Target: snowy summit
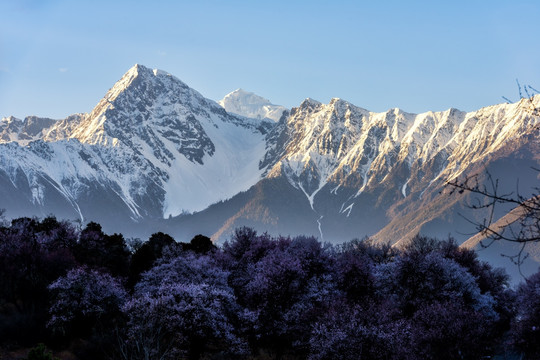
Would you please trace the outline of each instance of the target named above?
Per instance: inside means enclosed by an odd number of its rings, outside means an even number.
[[[240,89],[238,89],[226,95],[223,99],[218,102],[227,112],[245,117],[259,119],[269,119],[278,122],[286,108],[280,105],[274,105],[269,100],[250,92]]]

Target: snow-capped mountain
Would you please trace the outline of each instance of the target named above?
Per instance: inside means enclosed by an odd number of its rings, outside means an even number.
[[[533,187],[537,174],[523,171],[533,165],[538,166],[538,144],[536,140],[539,118],[533,115],[526,100],[513,104],[502,104],[467,113],[452,109],[442,112],[411,114],[398,109],[392,109],[384,113],[373,113],[339,99],[334,99],[327,105],[307,98],[299,107],[295,108],[275,126],[266,138],[266,151],[262,165],[268,168],[264,178],[250,196],[242,195],[245,199],[236,213],[230,214],[224,226],[216,230],[214,237],[225,236],[236,226],[245,224],[284,233],[309,232],[326,240],[335,241],[370,235],[381,241],[399,242],[421,232],[444,236],[450,233],[473,231],[462,227],[464,222],[457,213],[467,213],[464,195],[450,197],[443,192],[446,182],[460,176],[467,176],[490,169],[511,189],[515,187],[517,173],[524,192]],[[285,208],[276,199],[298,199]],[[537,105],[540,101],[538,95],[534,100]],[[292,216],[295,220],[287,223]]]
[[[245,117],[257,119],[269,119],[278,122],[286,108],[282,106],[273,104],[268,100],[253,93],[245,91],[241,89],[238,89],[226,95],[223,99],[218,102],[227,112]]]
[[[99,216],[110,207],[125,219],[141,221],[147,218],[157,219],[201,210],[218,201],[227,199],[258,182],[263,170],[258,167],[264,151],[264,136],[272,124],[268,121],[257,121],[230,115],[216,103],[204,97],[168,73],[135,65],[109,91],[91,113],[73,116],[61,121],[27,118],[24,122],[10,117],[2,122],[4,144],[0,145],[0,175],[7,185],[0,188],[25,200],[32,213],[44,215],[52,212],[84,220],[110,216]],[[12,207],[8,202],[0,205],[10,211]]]
[[[503,147],[508,140],[520,138],[538,123],[538,117],[530,116],[529,112],[520,103],[508,105],[498,105],[475,112],[467,113],[452,109],[442,112],[429,112],[417,115],[406,113],[396,108],[384,113],[372,113],[339,99],[333,99],[327,106],[309,99],[293,109],[284,127],[275,131],[288,133],[288,139],[284,145],[276,143],[267,154],[273,154],[276,146],[285,150],[269,163],[275,163],[268,176],[285,175],[291,184],[304,192],[311,202],[321,189],[330,185],[332,193],[339,193],[339,188],[332,187],[352,186],[356,191],[351,200],[358,197],[366,189],[376,187],[388,177],[396,167],[404,167],[403,181],[395,185],[404,197],[410,195],[421,178],[415,176],[419,169],[434,161],[439,167],[430,170],[437,175],[430,179],[431,183],[440,178],[447,180],[457,177],[471,164],[479,162]],[[344,204],[344,209],[352,205]]]
[[[368,235],[382,242],[400,243],[420,232],[431,235],[446,236],[450,233],[463,241],[473,229],[461,216],[481,218],[484,214],[472,211],[465,206],[471,198],[466,194],[449,194],[445,187],[447,180],[489,172],[501,182],[501,190],[513,191],[518,176],[522,194],[538,183],[537,172],[526,170],[540,165],[539,118],[528,99],[512,104],[499,104],[468,113],[457,110],[411,114],[395,108],[381,114],[372,112],[340,99],[332,99],[327,105],[308,98],[292,110],[271,106],[268,100],[240,90],[228,95],[219,104],[204,97],[175,77],[165,72],[135,64],[109,91],[90,113],[76,114],[62,120],[28,117],[23,120],[5,117],[0,123],[0,208],[7,208],[7,216],[47,215],[52,213],[61,218],[99,221],[109,233],[121,231],[130,236],[145,237],[156,231],[165,231],[182,241],[202,232],[219,241],[226,239],[236,226],[253,226],[259,230],[285,234],[312,234],[327,241],[338,242]],[[540,95],[533,99],[533,106],[540,107]],[[497,216],[503,216],[508,209],[501,209]]]

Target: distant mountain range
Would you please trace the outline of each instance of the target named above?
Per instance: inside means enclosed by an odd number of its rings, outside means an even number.
[[[411,114],[396,108],[376,114],[338,98],[324,104],[309,98],[290,110],[243,90],[236,90],[217,103],[204,97],[175,77],[165,72],[135,64],[108,92],[90,113],[78,114],[59,120],[30,116],[22,120],[10,117],[0,121],[0,208],[5,208],[7,217],[55,215],[60,218],[98,221],[109,232],[120,232],[144,238],[158,230],[167,232],[183,241],[201,232],[219,241],[227,239],[236,227],[246,225],[275,234],[308,234],[333,243],[371,235],[378,241],[395,243],[405,241],[417,233],[446,237],[450,233],[461,242],[467,240],[474,228],[466,219],[479,220],[486,214],[466,207],[472,199],[468,193],[448,195],[447,180],[489,172],[498,179],[502,190],[514,191],[519,177],[519,188],[524,194],[538,184],[538,173],[530,167],[540,167],[539,117],[532,114],[525,100],[512,104],[499,104],[468,113],[457,110]],[[501,208],[496,216],[501,217],[511,210]],[[540,95],[532,100],[540,107]]]

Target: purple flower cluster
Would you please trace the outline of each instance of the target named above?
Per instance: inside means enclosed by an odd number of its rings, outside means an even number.
[[[191,243],[176,243],[168,234],[156,233],[144,244],[136,243],[129,251],[122,234],[105,235],[98,224],[90,223],[82,230],[53,218],[42,220],[22,218],[0,228],[0,340],[3,347],[9,341],[23,346],[45,341],[58,349],[70,347],[80,359],[107,357],[121,359],[276,358],[311,359],[479,359],[512,349],[534,358],[539,354],[537,339],[540,327],[540,275],[532,276],[514,292],[508,287],[506,274],[478,260],[474,251],[460,248],[451,240],[441,242],[419,236],[402,249],[356,240],[334,246],[321,243],[312,237],[273,237],[242,227],[219,249],[207,238],[199,234]]]

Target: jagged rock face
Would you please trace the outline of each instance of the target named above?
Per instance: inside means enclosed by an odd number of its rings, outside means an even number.
[[[109,91],[79,128],[71,135],[84,143],[105,145],[114,141],[119,141],[139,151],[144,151],[144,146],[148,145],[158,161],[169,164],[176,156],[168,150],[162,139],[168,140],[173,144],[176,151],[190,160],[202,164],[202,160],[205,155],[213,155],[215,147],[196,116],[211,119],[211,113],[221,112],[218,106],[205,99],[199,94],[171,75],[136,65]]]
[[[327,106],[307,99],[299,108],[293,108],[286,124],[276,127],[269,140],[274,146],[268,149],[266,163],[276,163],[269,176],[286,175],[295,187],[303,188],[309,197],[327,184],[357,188],[359,194],[366,189],[379,186],[395,168],[400,168],[403,179],[399,185],[405,197],[408,189],[424,180],[423,174],[434,173],[433,181],[444,175],[445,179],[450,179],[462,173],[469,164],[480,161],[503,146],[508,139],[518,138],[537,123],[538,119],[530,115],[522,105],[518,104],[493,106],[470,114],[454,109],[436,113],[430,112],[418,115],[405,113],[396,108],[385,113],[371,113],[339,99],[333,99]]]
[[[47,118],[41,118],[34,116],[30,116],[22,120],[12,117],[4,119],[0,122],[0,143],[6,143],[14,141],[22,144],[26,144],[31,141],[43,138],[48,131],[56,124],[55,120]]]

